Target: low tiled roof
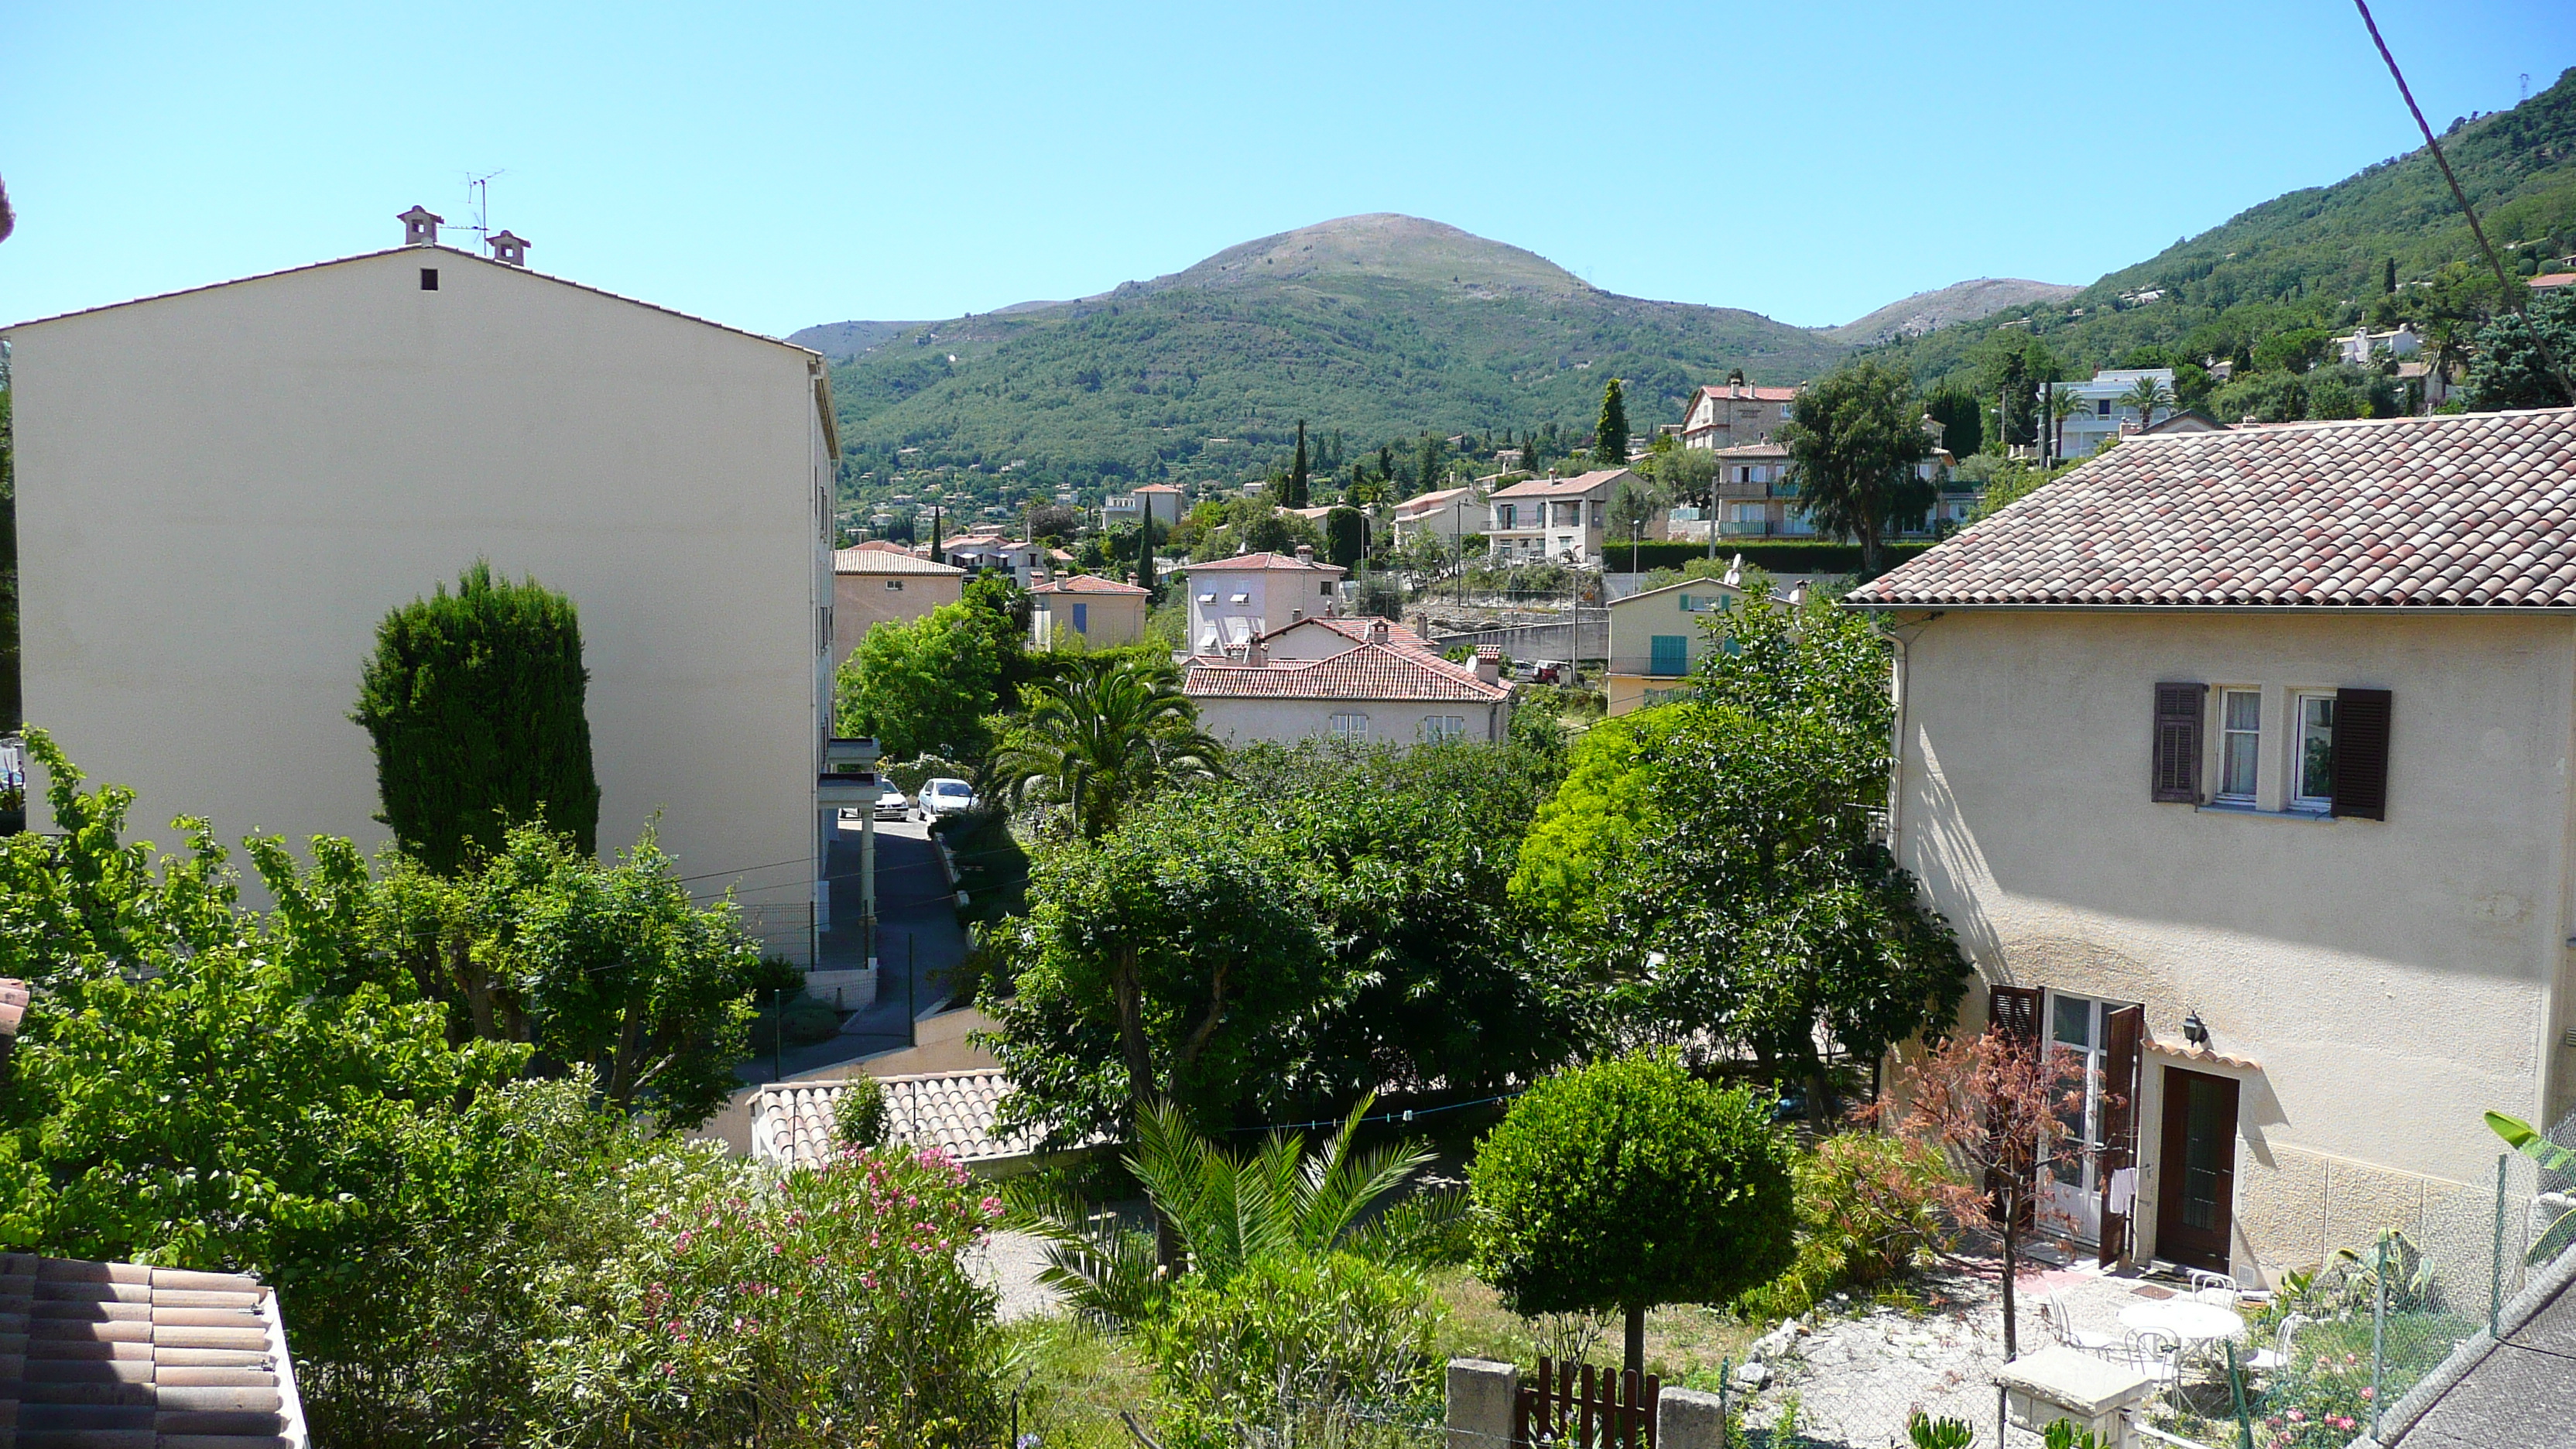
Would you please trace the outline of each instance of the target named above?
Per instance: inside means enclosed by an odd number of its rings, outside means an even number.
[[[1131,491],[1138,493],[1177,494],[1185,491],[1177,486],[1162,484],[1150,484],[1140,486]]]
[[[1759,456],[1768,457],[1784,457],[1789,454],[1785,445],[1765,440],[1753,443],[1731,446],[1726,448],[1710,450],[1713,456],[1721,457]]]
[[[2576,284],[2576,272],[2559,272],[2539,275],[2528,279],[2528,285],[2534,289],[2553,289]]]
[[[1424,638],[1401,623],[1370,617],[1355,618],[1324,616],[1315,616],[1298,620],[1268,632],[1263,639],[1273,638],[1293,630],[1310,626],[1322,628],[1357,643],[1368,643],[1374,626],[1384,624],[1388,632],[1384,642],[1389,646],[1438,656]]]
[[[1496,703],[1510,695],[1508,687],[1479,680],[1472,671],[1419,651],[1365,642],[1322,660],[1269,662],[1257,665],[1200,656],[1189,661],[1183,691],[1194,698],[1275,698],[1368,701]]]
[[[839,574],[866,575],[916,575],[961,576],[966,570],[910,553],[862,546],[837,550],[834,555],[834,573]]]
[[[1065,594],[1072,593],[1096,595],[1145,596],[1149,591],[1139,586],[1088,574],[1081,574],[1056,579],[1050,582],[1037,585],[1027,591],[1032,594]]]
[[[1552,497],[1589,492],[1628,471],[1625,467],[1589,471],[1569,478],[1528,480],[1497,491],[1490,496],[1495,500]]]
[[[2209,433],[2135,437],[1847,596],[1850,606],[2049,606],[2576,607],[2576,408],[2299,424]]]
[[[1027,1156],[1035,1151],[1043,1133],[1026,1129],[996,1136],[993,1125],[1001,1101],[1011,1088],[1001,1069],[885,1077],[877,1080],[887,1095],[890,1140],[918,1148],[936,1148],[968,1165]],[[834,1151],[838,1105],[850,1088],[846,1079],[777,1083],[763,1088],[753,1104],[753,1155],[789,1165],[824,1161]]]
[[[1460,487],[1425,493],[1403,501],[1395,507],[1399,517],[1438,510],[1463,496],[1471,496],[1475,490],[1471,487]]]
[[[1711,384],[1701,386],[1699,392],[1702,396],[1743,400],[1783,402],[1795,401],[1799,390],[1792,387],[1759,387],[1744,385]]]
[[[1318,560],[1302,560],[1292,554],[1269,552],[1255,552],[1212,561],[1193,563],[1187,566],[1188,573],[1279,570],[1327,572],[1339,577],[1348,571],[1340,566]]]
[[[275,1293],[247,1275],[0,1253],[0,1437],[0,1444],[220,1446],[224,1449],[287,1449],[307,1443],[307,1433]]]

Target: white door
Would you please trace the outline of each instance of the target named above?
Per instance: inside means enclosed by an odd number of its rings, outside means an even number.
[[[2100,1186],[2107,1014],[2123,1004],[2051,991],[2046,994],[2050,1045],[2081,1057],[2084,1082],[2080,1108],[2061,1114],[2071,1140],[2063,1145],[2070,1150],[2078,1140],[2090,1151],[2061,1150],[2043,1169],[2042,1231],[2061,1232],[2085,1242],[2098,1242],[2101,1233]]]

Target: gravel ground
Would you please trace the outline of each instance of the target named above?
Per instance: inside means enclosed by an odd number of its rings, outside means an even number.
[[[970,1257],[969,1268],[984,1283],[995,1289],[999,1296],[998,1316],[1005,1322],[1041,1316],[1054,1312],[1058,1303],[1057,1295],[1036,1280],[1043,1265],[1041,1240],[1019,1232],[997,1231]]]

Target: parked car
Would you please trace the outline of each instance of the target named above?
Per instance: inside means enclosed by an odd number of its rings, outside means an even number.
[[[909,819],[912,806],[911,802],[900,789],[888,782],[884,785],[874,808],[875,818],[880,821],[892,820],[900,821]]]
[[[977,803],[971,784],[960,779],[941,777],[926,781],[919,792],[917,810],[924,821],[934,820],[945,815],[963,812],[974,808]]]

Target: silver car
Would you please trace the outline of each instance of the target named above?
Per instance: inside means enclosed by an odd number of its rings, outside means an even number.
[[[977,803],[972,786],[963,780],[941,776],[924,782],[918,796],[918,811],[923,821],[934,820],[942,816],[972,810]]]

